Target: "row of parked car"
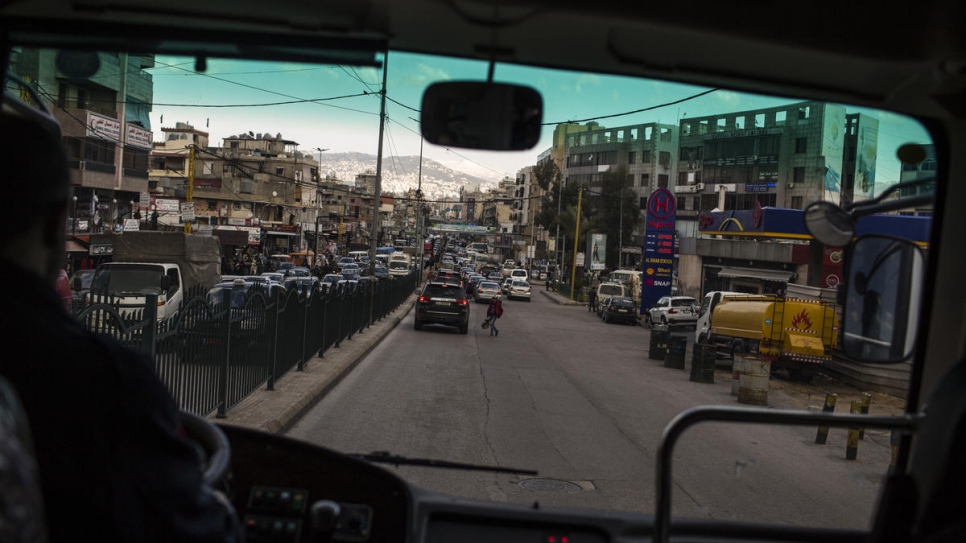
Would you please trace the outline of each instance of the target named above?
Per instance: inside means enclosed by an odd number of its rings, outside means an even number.
[[[596,297],[597,303],[596,312],[604,322],[625,322],[635,324],[639,323],[638,314],[638,304],[628,296],[627,286],[621,283],[613,282],[604,282],[597,286]],[[696,299],[686,296],[666,296],[659,299],[645,314],[645,322],[652,326],[656,324],[668,326],[695,326],[699,315],[699,304]]]

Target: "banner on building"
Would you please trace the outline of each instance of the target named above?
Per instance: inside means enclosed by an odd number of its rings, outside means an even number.
[[[641,314],[643,314],[662,297],[670,295],[673,277],[675,226],[676,216],[676,202],[672,193],[664,187],[657,189],[648,200],[645,233],[645,241],[643,249],[643,280],[641,298]]]

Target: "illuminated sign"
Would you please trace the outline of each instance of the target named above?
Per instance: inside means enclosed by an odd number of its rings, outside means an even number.
[[[643,277],[641,297],[641,310],[642,314],[662,297],[670,295],[672,283],[675,237],[676,203],[673,193],[663,187],[656,190],[647,201],[647,211],[645,233],[645,243],[643,249]]]

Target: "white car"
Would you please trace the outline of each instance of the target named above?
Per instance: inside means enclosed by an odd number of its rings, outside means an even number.
[[[528,281],[516,279],[508,279],[512,282],[507,290],[507,299],[524,298],[529,302],[531,299],[531,287]]]
[[[699,304],[695,298],[683,296],[667,296],[659,299],[657,303],[649,309],[650,320],[652,325],[656,324],[669,325],[696,325],[698,314],[697,308]]]

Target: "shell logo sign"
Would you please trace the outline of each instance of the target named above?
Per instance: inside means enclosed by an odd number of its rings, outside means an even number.
[[[813,324],[808,315],[806,309],[803,309],[800,313],[793,318],[792,323],[792,327],[798,329],[803,330],[807,330],[811,328]]]

